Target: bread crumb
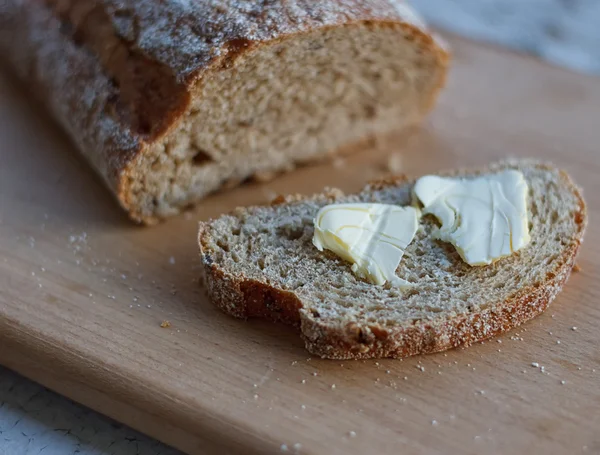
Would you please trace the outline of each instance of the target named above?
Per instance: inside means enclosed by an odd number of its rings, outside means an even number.
[[[417,368],[422,372],[426,371],[425,370],[425,368],[421,365],[417,365]]]
[[[280,447],[280,450],[283,452],[287,452],[288,450],[288,448],[286,444],[282,444]]]
[[[573,331],[577,331],[578,328],[575,326],[573,326],[572,329]]]
[[[253,398],[256,400],[258,400],[259,396],[258,394],[254,394]]]
[[[557,344],[561,344],[561,341],[559,340],[556,341]]]
[[[276,173],[272,171],[262,170],[264,171],[258,171],[254,173],[253,178],[254,181],[260,183],[264,183],[270,181],[274,179],[276,175]]]
[[[161,328],[167,328],[171,327],[171,325],[170,321],[166,320],[164,320],[160,325]]]
[[[302,404],[304,405],[301,405],[301,409],[305,410],[306,409],[306,405]]]
[[[278,197],[278,193],[273,190],[269,188],[265,188],[263,189],[263,193],[264,195],[266,200],[270,203],[276,198]]]
[[[344,158],[340,157],[335,157],[332,162],[333,167],[337,169],[340,169],[346,166],[346,161]]]
[[[172,255],[169,259],[169,263],[172,265],[176,264],[174,263],[176,262],[174,257]]]
[[[282,204],[286,202],[286,197],[280,194],[272,199],[270,203],[270,205],[277,205]],[[310,360],[309,358],[307,361]]]
[[[533,362],[532,361],[531,366],[537,368],[539,367],[539,363],[535,362]]]
[[[334,385],[333,383],[331,386],[331,389],[335,389],[336,387],[335,383]]]
[[[399,174],[402,170],[402,160],[403,162],[402,155],[399,153],[392,153],[389,157],[387,163],[387,168],[390,173],[395,174]]]
[[[306,380],[304,379],[302,379],[301,383],[304,384],[306,384]]]
[[[563,385],[567,383],[566,382],[565,380],[561,380],[561,384]]]
[[[438,424],[437,420],[432,420],[431,423],[433,426],[439,425]]]
[[[576,273],[582,271],[582,269],[578,263],[575,263],[572,269],[572,271]]]
[[[350,431],[349,433],[349,437],[353,438],[356,437],[356,432],[354,431]]]
[[[302,447],[303,446],[299,443],[295,443],[294,446],[293,446],[296,451],[299,451]]]
[[[312,374],[313,376],[317,376],[319,374],[317,372],[313,372]]]

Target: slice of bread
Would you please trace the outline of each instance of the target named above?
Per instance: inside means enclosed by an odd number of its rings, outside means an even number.
[[[177,213],[218,189],[231,187],[247,179],[265,179],[304,163],[326,158],[367,137],[398,130],[417,123],[432,108],[445,81],[449,58],[445,45],[429,31],[412,9],[401,0],[284,0],[188,1],[174,0],[78,1],[68,0],[34,1],[0,0],[0,59],[7,61],[32,92],[38,95],[100,174],[132,218],[149,224]]]
[[[347,196],[334,189],[308,198],[295,196],[276,200],[271,206],[240,208],[233,213],[200,225],[199,241],[203,264],[203,277],[210,299],[230,315],[243,318],[258,316],[299,326],[309,351],[326,358],[342,359],[353,358],[400,357],[440,351],[482,340],[513,328],[542,312],[559,292],[572,271],[587,221],[586,208],[581,192],[566,173],[552,166],[530,161],[511,161],[493,165],[477,171],[455,171],[442,174],[466,177],[497,172],[508,168],[521,170],[529,187],[528,205],[531,242],[520,251],[489,266],[472,267],[464,263],[452,245],[434,240],[431,233],[439,224],[433,216],[425,216],[413,241],[408,247],[396,272],[398,276],[416,285],[405,292],[390,286],[377,286],[359,279],[352,273],[350,264],[328,252],[320,252],[312,245],[313,219],[319,208],[327,204],[346,202],[374,202],[409,205],[414,181],[400,177],[370,184],[359,194]]]

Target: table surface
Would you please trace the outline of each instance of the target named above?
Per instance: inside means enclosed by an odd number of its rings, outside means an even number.
[[[263,202],[273,193],[299,191],[308,193],[328,183],[351,191],[387,170],[389,153],[395,153],[394,165],[413,175],[461,165],[477,165],[508,156],[533,156],[551,160],[567,169],[584,188],[593,222],[599,211],[600,83],[595,79],[548,67],[538,62],[452,38],[456,61],[447,89],[436,112],[422,129],[385,139],[339,163],[305,168],[266,185],[255,185],[212,197],[194,212],[148,230],[131,225],[64,136],[10,80],[0,78],[0,160],[0,362],[73,399],[191,453],[213,452],[276,453],[285,450],[307,453],[397,453],[399,446],[407,453],[521,453],[530,450],[558,453],[599,452],[600,359],[597,347],[599,339],[598,228],[592,221],[580,259],[582,271],[574,275],[549,311],[522,328],[472,348],[410,359],[350,362],[327,361],[308,357],[297,334],[287,328],[260,321],[240,322],[218,312],[206,300],[197,280],[199,262],[195,240],[196,220],[214,216],[239,204]],[[160,328],[163,320],[171,321],[171,328]]]

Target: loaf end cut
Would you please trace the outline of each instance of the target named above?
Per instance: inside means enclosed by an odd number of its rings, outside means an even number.
[[[151,223],[179,212],[214,191],[237,184],[251,178],[264,179],[307,162],[324,159],[362,138],[400,129],[418,122],[432,107],[445,80],[449,54],[406,4],[398,0],[329,0],[319,1],[295,0],[257,1],[253,0],[185,2],[173,0],[30,1],[8,0],[0,16],[0,54],[48,107],[96,169],[134,220]]]

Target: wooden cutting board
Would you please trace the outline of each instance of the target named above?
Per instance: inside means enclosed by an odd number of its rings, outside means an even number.
[[[132,225],[66,138],[19,85],[4,75],[0,80],[0,362],[56,391],[190,453],[295,453],[307,454],[426,453],[483,454],[504,453],[600,453],[600,177],[600,80],[548,66],[530,59],[452,38],[455,55],[454,69],[439,106],[423,129],[383,140],[341,162],[302,169],[268,184],[248,186],[212,197],[194,212],[149,229]],[[298,335],[285,327],[258,321],[243,322],[223,315],[207,301],[198,283],[197,220],[213,217],[238,205],[264,202],[275,193],[315,192],[331,184],[349,191],[386,172],[392,151],[391,167],[415,175],[450,167],[481,164],[508,156],[529,156],[551,160],[567,169],[586,192],[591,221],[579,261],[581,267],[545,315],[504,336],[465,349],[396,361],[329,361],[308,356]],[[167,319],[172,326],[160,328]]]

